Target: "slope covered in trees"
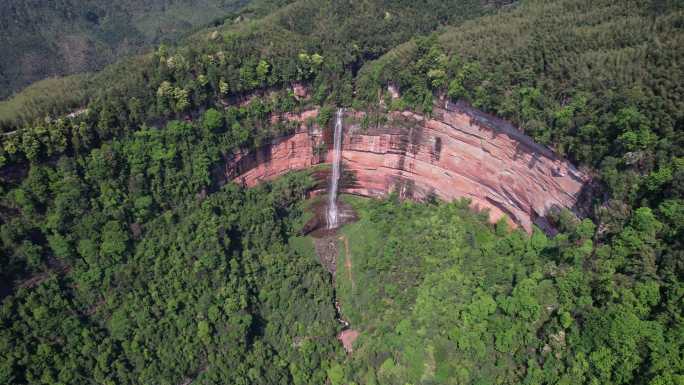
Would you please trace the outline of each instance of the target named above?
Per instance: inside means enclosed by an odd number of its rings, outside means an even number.
[[[684,153],[682,104],[683,28],[684,13],[680,5],[670,2],[567,1],[527,1],[508,11],[476,19],[442,33],[408,42],[361,69],[356,84],[361,105],[377,108],[381,94],[388,108],[430,111],[436,97],[467,102],[513,122],[538,141],[573,160],[593,174],[596,186],[591,227],[571,227],[552,241],[554,253],[543,252],[529,262],[559,265],[560,271],[542,270],[533,287],[546,279],[544,292],[551,296],[569,288],[553,288],[568,273],[585,281],[570,284],[578,297],[564,316],[563,298],[538,300],[540,312],[527,321],[527,335],[510,322],[506,327],[521,339],[513,345],[498,349],[497,322],[489,332],[473,331],[455,321],[447,325],[461,328],[447,339],[455,344],[441,356],[459,360],[458,354],[483,354],[486,359],[451,367],[452,374],[460,373],[465,382],[502,377],[498,371],[512,363],[509,356],[488,369],[482,363],[514,349],[516,362],[534,349],[543,356],[519,365],[527,368],[518,380],[533,383],[676,383],[681,380],[681,343],[676,336],[682,329],[682,247],[684,215]],[[416,357],[389,356],[394,381],[416,381],[422,371],[409,367]],[[408,316],[409,326],[428,331],[432,321],[419,318],[425,311]],[[568,347],[545,358],[554,348],[551,331],[557,336],[563,330]],[[483,350],[460,339],[491,337]],[[545,319],[544,300],[557,310],[558,321]],[[395,330],[400,346],[410,346],[411,333]],[[390,84],[400,91],[401,97],[393,101],[384,90]],[[512,315],[505,301],[497,299],[495,308]],[[392,351],[381,337],[368,345],[378,344],[385,352]],[[431,256],[426,241],[415,253]],[[457,269],[458,274],[478,265],[473,261]],[[430,295],[440,286],[433,281],[425,288]],[[493,310],[484,319],[491,321],[500,316]],[[411,241],[407,246],[392,245],[392,250],[415,247]],[[521,244],[515,254],[531,255]],[[677,368],[668,375],[659,371],[668,366]],[[428,234],[442,234],[430,223]],[[675,354],[668,361],[662,353],[667,351]],[[455,309],[452,320],[464,316]],[[435,352],[419,352],[415,355],[425,357]],[[507,266],[526,265],[519,260]],[[528,278],[529,271],[514,281]],[[502,258],[501,253],[484,259]],[[556,322],[565,323],[563,327],[551,326]],[[636,297],[646,301],[636,305]],[[421,305],[417,295],[415,309]]]
[[[336,356],[334,309],[330,301],[332,288],[312,253],[297,253],[286,245],[292,233],[292,224],[298,216],[301,197],[309,182],[306,177],[293,175],[273,185],[247,191],[231,185],[203,200],[173,201],[175,207],[159,215],[156,207],[150,207],[151,198],[127,196],[117,188],[116,176],[90,162],[84,178],[80,177],[81,167],[65,161],[54,167],[42,170],[44,177],[55,180],[45,191],[46,197],[69,205],[47,209],[45,221],[57,220],[65,235],[54,233],[45,245],[24,240],[18,251],[26,256],[27,264],[69,264],[62,275],[47,272],[23,285],[13,296],[4,299],[0,313],[1,383],[66,384],[95,382],[105,384],[252,383],[269,384],[324,383],[328,362]],[[117,198],[134,200],[136,223],[131,225]],[[110,194],[109,208],[94,196]],[[26,213],[16,221],[43,217]],[[3,238],[11,237],[11,228],[3,225]],[[100,181],[101,188],[89,189]],[[172,171],[163,165],[158,171]]]
[[[346,317],[360,334],[350,360],[330,368],[332,383],[385,384],[410,383],[435,384],[667,384],[682,382],[680,286],[654,276],[615,273],[609,270],[610,259],[595,254],[608,254],[605,245],[594,250],[595,226],[589,219],[578,221],[567,217],[560,221],[563,233],[551,239],[538,230],[529,237],[521,231],[510,232],[503,220],[494,227],[486,224],[486,216],[472,215],[466,202],[426,204],[404,203],[391,199],[384,202],[355,202],[362,220],[344,229],[350,252],[340,254],[338,265],[338,295]],[[657,232],[661,225],[648,208],[638,209],[629,224],[630,232],[639,234],[641,242],[658,245]]]
[[[215,19],[222,24],[224,16],[244,5],[247,1],[233,0],[160,0],[140,2],[136,1],[105,1],[99,0],[77,1],[72,0],[44,1],[7,0],[0,2],[0,49],[3,53],[0,59],[0,99],[5,98],[31,83],[49,77],[97,70],[123,56],[140,53],[143,49],[163,41],[173,41],[192,28],[207,24]]]
[[[319,102],[325,101],[351,103],[353,74],[365,61],[375,58],[414,36],[427,33],[442,25],[456,23],[494,10],[498,1],[462,0],[451,2],[429,1],[425,4],[397,1],[336,2],[301,0],[289,4],[260,19],[230,23],[196,33],[186,38],[180,45],[160,48],[155,55],[143,55],[114,65],[77,86],[66,87],[56,84],[47,91],[48,97],[41,101],[23,94],[25,101],[14,101],[11,106],[0,105],[0,123],[8,131],[37,117],[58,116],[81,104],[106,100],[110,104],[126,104],[131,97],[138,98],[142,111],[154,119],[161,113],[182,113],[207,105],[219,104],[216,98],[239,95],[262,87],[280,87],[294,81],[312,81]],[[182,90],[191,104],[182,103],[165,111],[153,108],[158,102],[156,93],[164,80]],[[256,14],[274,6],[275,1],[260,1],[253,5]],[[87,91],[78,98],[70,97],[73,87]]]
[[[0,105],[2,130],[0,154],[0,288],[3,296],[0,314],[0,383],[208,384],[231,383],[284,384],[509,383],[666,384],[684,382],[682,303],[682,228],[684,223],[681,82],[683,13],[675,2],[528,1],[498,9],[505,2],[459,1],[301,1],[263,3],[278,9],[266,15],[197,31],[176,45],[159,45],[153,52],[117,63],[94,75],[58,81]],[[592,217],[580,221],[564,211],[551,219],[561,232],[553,238],[490,225],[460,202],[419,204],[388,201],[354,202],[361,220],[341,231],[349,243],[351,273],[340,253],[336,290],[346,316],[361,334],[350,357],[334,339],[340,327],[335,317],[331,279],[318,264],[309,241],[299,236],[305,217],[302,200],[315,183],[308,174],[294,174],[248,191],[233,184],[220,187],[212,173],[234,150],[255,148],[294,129],[281,117],[283,113],[321,105],[320,125],[328,126],[333,105],[365,109],[368,126],[383,119],[388,109],[409,108],[428,113],[439,99],[463,100],[516,123],[530,135],[586,168],[596,182]],[[311,99],[300,101],[291,88],[300,82],[311,90]],[[396,85],[402,97],[393,100],[385,91],[387,85]]]

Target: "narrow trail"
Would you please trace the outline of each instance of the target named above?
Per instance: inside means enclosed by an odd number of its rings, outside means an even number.
[[[353,278],[352,267],[352,263],[351,256],[349,250],[349,245],[348,238],[343,235],[338,238],[344,242],[345,254],[345,269],[347,270],[348,278],[351,283],[352,289],[352,291],[355,291],[355,282]]]
[[[339,300],[335,299],[335,303],[338,314],[338,320],[344,325],[344,329],[338,334],[338,338],[342,343],[345,350],[350,355],[353,351],[353,345],[355,341],[359,336],[360,331],[352,329],[350,323],[342,318],[342,309]],[[349,242],[347,236],[341,235],[336,239],[343,241],[345,252],[344,254],[345,258],[344,265],[347,272],[347,276],[351,284],[352,294],[355,290],[355,282],[353,278],[352,268],[353,268],[349,246]]]

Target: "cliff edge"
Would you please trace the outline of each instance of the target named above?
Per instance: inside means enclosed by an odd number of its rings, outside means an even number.
[[[361,112],[348,112],[345,118],[342,153],[344,175],[341,187],[342,192],[372,197],[378,197],[394,191],[402,198],[419,200],[437,197],[448,201],[463,197],[470,198],[473,207],[479,210],[489,210],[490,220],[495,221],[505,215],[514,223],[531,232],[533,222],[546,230],[550,230],[546,217],[552,210],[567,208],[577,212],[578,199],[590,179],[568,162],[561,159],[549,149],[538,144],[508,123],[461,103],[448,103],[435,109],[429,118],[409,111],[389,113],[383,122],[373,124],[363,123],[365,114]],[[236,153],[225,163],[224,178],[250,187],[290,171],[304,169],[331,161],[331,152],[326,150],[332,146],[329,131],[312,123],[319,110],[309,110],[299,114],[290,114],[273,118],[300,122],[298,130],[294,134],[273,140],[270,144],[253,151]]]

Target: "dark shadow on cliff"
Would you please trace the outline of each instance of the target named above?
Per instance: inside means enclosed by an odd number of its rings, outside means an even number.
[[[215,192],[222,186],[228,183],[238,176],[249,170],[257,167],[262,164],[270,162],[272,158],[272,150],[273,146],[280,142],[287,140],[290,137],[283,137],[274,140],[267,144],[248,151],[242,156],[237,152],[232,152],[224,155],[221,163],[214,166],[211,171],[213,182],[208,192]],[[236,181],[239,183],[244,184],[244,182]]]

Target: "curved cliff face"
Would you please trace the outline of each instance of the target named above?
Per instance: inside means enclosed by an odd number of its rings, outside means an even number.
[[[448,104],[442,108],[435,108],[431,119],[409,112],[390,114],[387,122],[370,128],[362,128],[360,122],[363,113],[347,114],[345,121],[342,158],[345,175],[341,188],[343,192],[376,197],[395,190],[402,198],[423,199],[433,196],[448,200],[464,197],[470,198],[475,209],[488,209],[493,222],[504,215],[530,232],[532,222],[546,228],[545,216],[554,208],[575,208],[580,193],[588,178],[568,163],[556,157],[548,148],[538,145],[509,124],[461,104]],[[327,152],[324,131],[315,126],[307,127],[304,121],[317,115],[315,109],[299,115],[289,115],[284,118],[302,122],[297,132],[249,154],[237,154],[226,166],[226,177],[249,186],[281,175],[288,171],[307,168],[320,163],[330,162],[331,152]]]

